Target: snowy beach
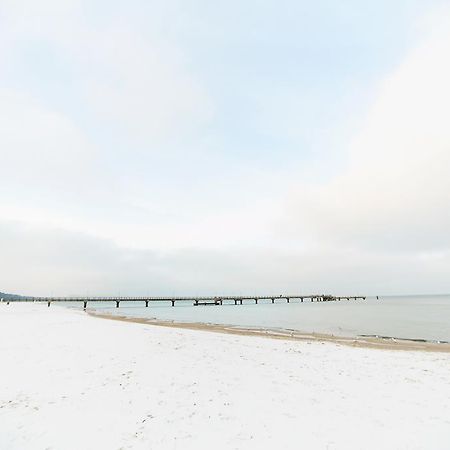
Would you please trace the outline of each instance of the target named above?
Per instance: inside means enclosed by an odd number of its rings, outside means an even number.
[[[0,304],[0,449],[15,450],[40,449],[236,449],[382,449],[447,449],[450,441],[450,353],[354,348],[331,342],[294,341],[162,327],[96,318],[79,311],[34,304]]]

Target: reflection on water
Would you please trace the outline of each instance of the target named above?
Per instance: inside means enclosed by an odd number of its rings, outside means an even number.
[[[313,303],[309,302],[299,303],[295,299],[288,304],[280,300],[276,303],[261,301],[256,306],[253,301],[243,305],[203,306],[196,307],[181,302],[172,308],[169,304],[151,304],[147,309],[143,303],[130,303],[122,302],[118,310],[113,303],[89,303],[88,307],[104,312],[133,317],[155,318],[165,320],[222,324],[250,327],[293,329],[298,331],[324,333],[345,336],[370,335],[390,336],[400,338],[433,340],[434,341],[450,341],[450,296],[395,296],[397,297],[368,298],[367,300]],[[80,308],[80,304],[70,304],[70,306]]]

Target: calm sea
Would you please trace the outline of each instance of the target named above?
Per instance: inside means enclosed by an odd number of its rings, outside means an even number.
[[[181,302],[174,307],[162,304],[150,305],[147,309],[140,303],[121,303],[119,309],[115,308],[113,303],[91,303],[87,306],[102,312],[140,318],[153,318],[181,322],[196,322],[271,329],[296,330],[295,331],[324,333],[343,336],[351,336],[372,335],[411,339],[422,339],[430,341],[450,341],[450,295],[433,296],[393,296],[376,298],[370,297],[366,300],[312,303],[306,300],[303,304],[293,299],[289,304],[281,300],[274,304],[260,301],[257,305],[250,301],[243,305],[203,306],[195,307]]]

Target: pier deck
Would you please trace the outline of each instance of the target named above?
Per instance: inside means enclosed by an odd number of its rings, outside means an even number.
[[[321,295],[280,295],[276,296],[268,295],[262,296],[181,296],[159,297],[23,297],[12,300],[1,299],[2,302],[42,302],[47,303],[49,307],[53,302],[82,302],[85,309],[89,303],[96,302],[109,302],[114,304],[118,308],[122,302],[140,302],[147,307],[152,303],[166,302],[173,306],[177,303],[184,302],[191,302],[194,306],[205,305],[212,305],[219,306],[225,304],[241,305],[244,303],[253,302],[257,305],[260,300],[270,300],[273,305],[277,301],[285,301],[289,304],[293,299],[303,303],[306,299],[312,302],[320,302],[350,300],[365,300],[366,296],[343,296]]]

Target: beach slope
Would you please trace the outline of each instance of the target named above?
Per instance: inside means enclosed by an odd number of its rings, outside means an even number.
[[[34,304],[0,304],[0,448],[11,450],[44,449],[70,450],[89,449],[270,449],[447,449],[450,441],[450,354],[442,353],[354,348],[331,342],[294,341],[162,327],[95,318],[80,311]]]

